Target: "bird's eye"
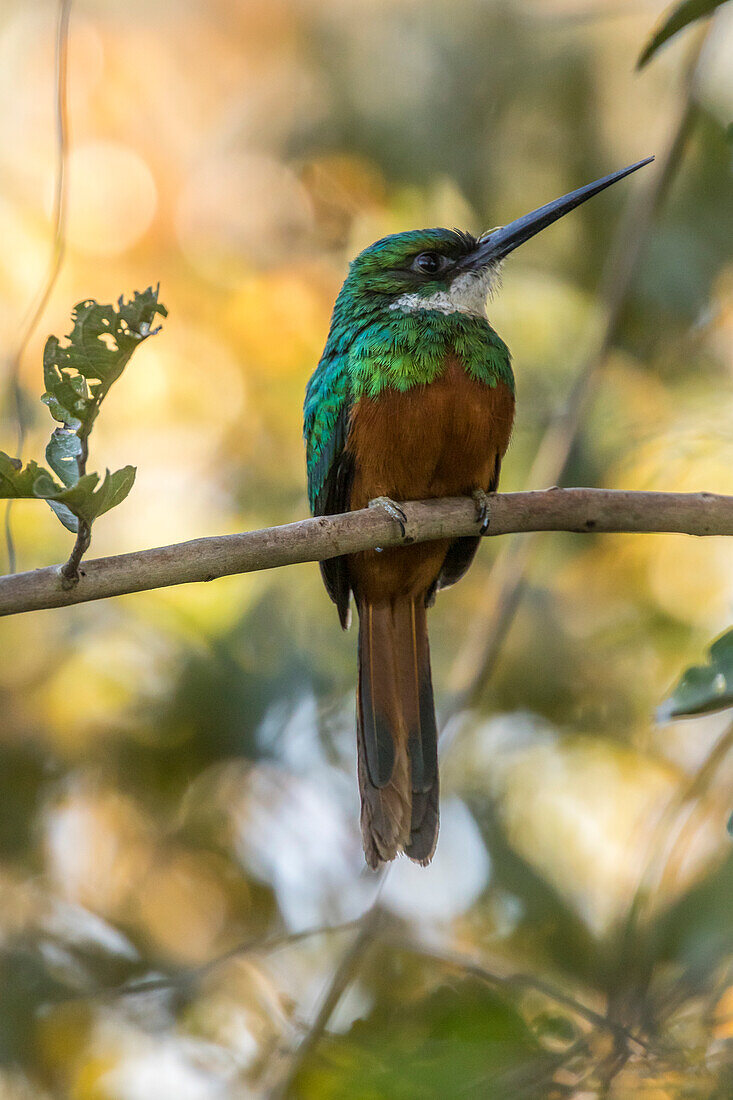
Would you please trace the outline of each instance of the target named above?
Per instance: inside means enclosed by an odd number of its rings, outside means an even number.
[[[441,271],[446,267],[448,262],[445,257],[436,252],[428,251],[418,255],[413,262],[413,269],[425,274],[436,274]]]

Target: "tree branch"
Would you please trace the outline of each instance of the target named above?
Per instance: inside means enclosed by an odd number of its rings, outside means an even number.
[[[358,921],[359,931],[343,955],[329,983],[314,1019],[300,1043],[296,1048],[283,1078],[271,1093],[271,1100],[285,1100],[290,1094],[302,1067],[321,1039],[335,1010],[374,940],[382,911],[373,905]]]
[[[0,616],[87,602],[124,594],[328,558],[360,551],[477,534],[474,502],[466,497],[405,503],[406,534],[403,538],[397,524],[382,509],[372,508],[340,515],[307,519],[282,526],[226,536],[210,537],[86,562],[74,589],[65,589],[59,565],[0,577]],[[688,494],[576,488],[496,495],[492,499],[489,535],[537,531],[565,531],[582,533],[675,532],[701,536],[733,534],[733,497],[706,493]]]
[[[185,991],[194,987],[211,973],[227,962],[236,958],[254,955],[264,955],[296,944],[304,940],[361,929],[362,917],[338,924],[321,925],[294,932],[289,932],[263,937],[253,937],[235,945],[218,955],[197,966],[181,969],[171,973],[131,978],[117,985],[80,989],[57,999],[55,1003],[68,1003],[74,1001],[94,999],[110,1003],[120,998],[162,991]]]

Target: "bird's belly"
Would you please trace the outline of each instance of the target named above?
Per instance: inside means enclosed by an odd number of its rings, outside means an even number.
[[[500,381],[493,388],[470,378],[457,358],[452,356],[439,379],[429,385],[415,387],[405,392],[386,391],[375,398],[362,398],[354,409],[346,448],[354,458],[354,480],[351,495],[351,509],[363,508],[374,497],[387,495],[397,500],[405,500],[467,494],[476,488],[488,488],[492,481],[497,456],[502,457],[510,439],[515,400],[508,387]]]
[[[470,494],[476,488],[488,489],[494,482],[497,466],[508,445],[514,415],[514,398],[508,386],[501,382],[492,387],[469,378],[458,357],[451,357],[439,379],[427,386],[416,387],[406,392],[386,391],[377,398],[362,398],[354,409],[346,446],[354,461],[354,476],[350,501],[352,510],[364,507],[375,497],[387,496],[399,501]],[[350,570],[355,592],[374,600],[428,591],[439,574],[451,539],[378,552],[370,551],[351,557]]]

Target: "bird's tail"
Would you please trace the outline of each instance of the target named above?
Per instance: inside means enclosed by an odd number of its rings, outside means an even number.
[[[380,862],[392,860],[401,849],[412,859],[426,865],[434,853],[439,825],[437,736],[424,599],[407,597],[390,602],[361,604],[360,611],[357,702],[358,770],[362,807],[361,820],[364,849],[368,864],[375,869]]]

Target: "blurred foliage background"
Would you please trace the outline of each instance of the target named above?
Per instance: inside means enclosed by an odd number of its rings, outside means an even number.
[[[525,597],[490,677],[475,681],[470,712],[456,706],[475,634],[489,621],[495,547],[489,539],[467,579],[437,602],[431,629],[437,702],[450,721],[443,747],[442,833],[429,870],[398,862],[381,881],[365,871],[360,847],[353,729],[354,635],[343,636],[312,564],[3,620],[0,674],[0,1098],[212,1100],[225,1097],[584,1097],[723,1100],[733,1094],[732,861],[725,826],[732,784],[730,711],[673,723],[653,717],[673,682],[733,620],[733,565],[728,541],[670,536],[548,536],[539,541]],[[664,7],[658,0],[261,0],[75,0],[69,34],[68,244],[58,283],[21,364],[29,427],[25,453],[41,456],[49,425],[40,395],[43,338],[67,331],[70,306],[86,296],[107,302],[158,281],[170,315],[161,335],[146,344],[108,399],[94,439],[96,467],[138,465],[133,494],[94,527],[94,555],[295,520],[306,513],[300,417],[303,387],[319,356],[348,257],[386,232],[437,224],[483,230],[669,144],[688,95],[688,121],[662,204],[644,226],[644,246],[563,478],[566,484],[733,493],[733,146],[733,4],[673,41],[639,73],[634,63]],[[580,209],[512,257],[489,317],[514,352],[519,413],[501,487],[526,488],[536,448],[603,328],[602,274],[629,205],[644,201],[643,173]],[[0,10],[0,342],[4,380],[0,445],[11,452],[16,428],[9,373],[22,322],[48,262],[54,166],[54,2],[4,0]],[[20,569],[65,560],[70,539],[43,504],[19,502],[12,513]],[[692,90],[684,74],[698,56]]]

